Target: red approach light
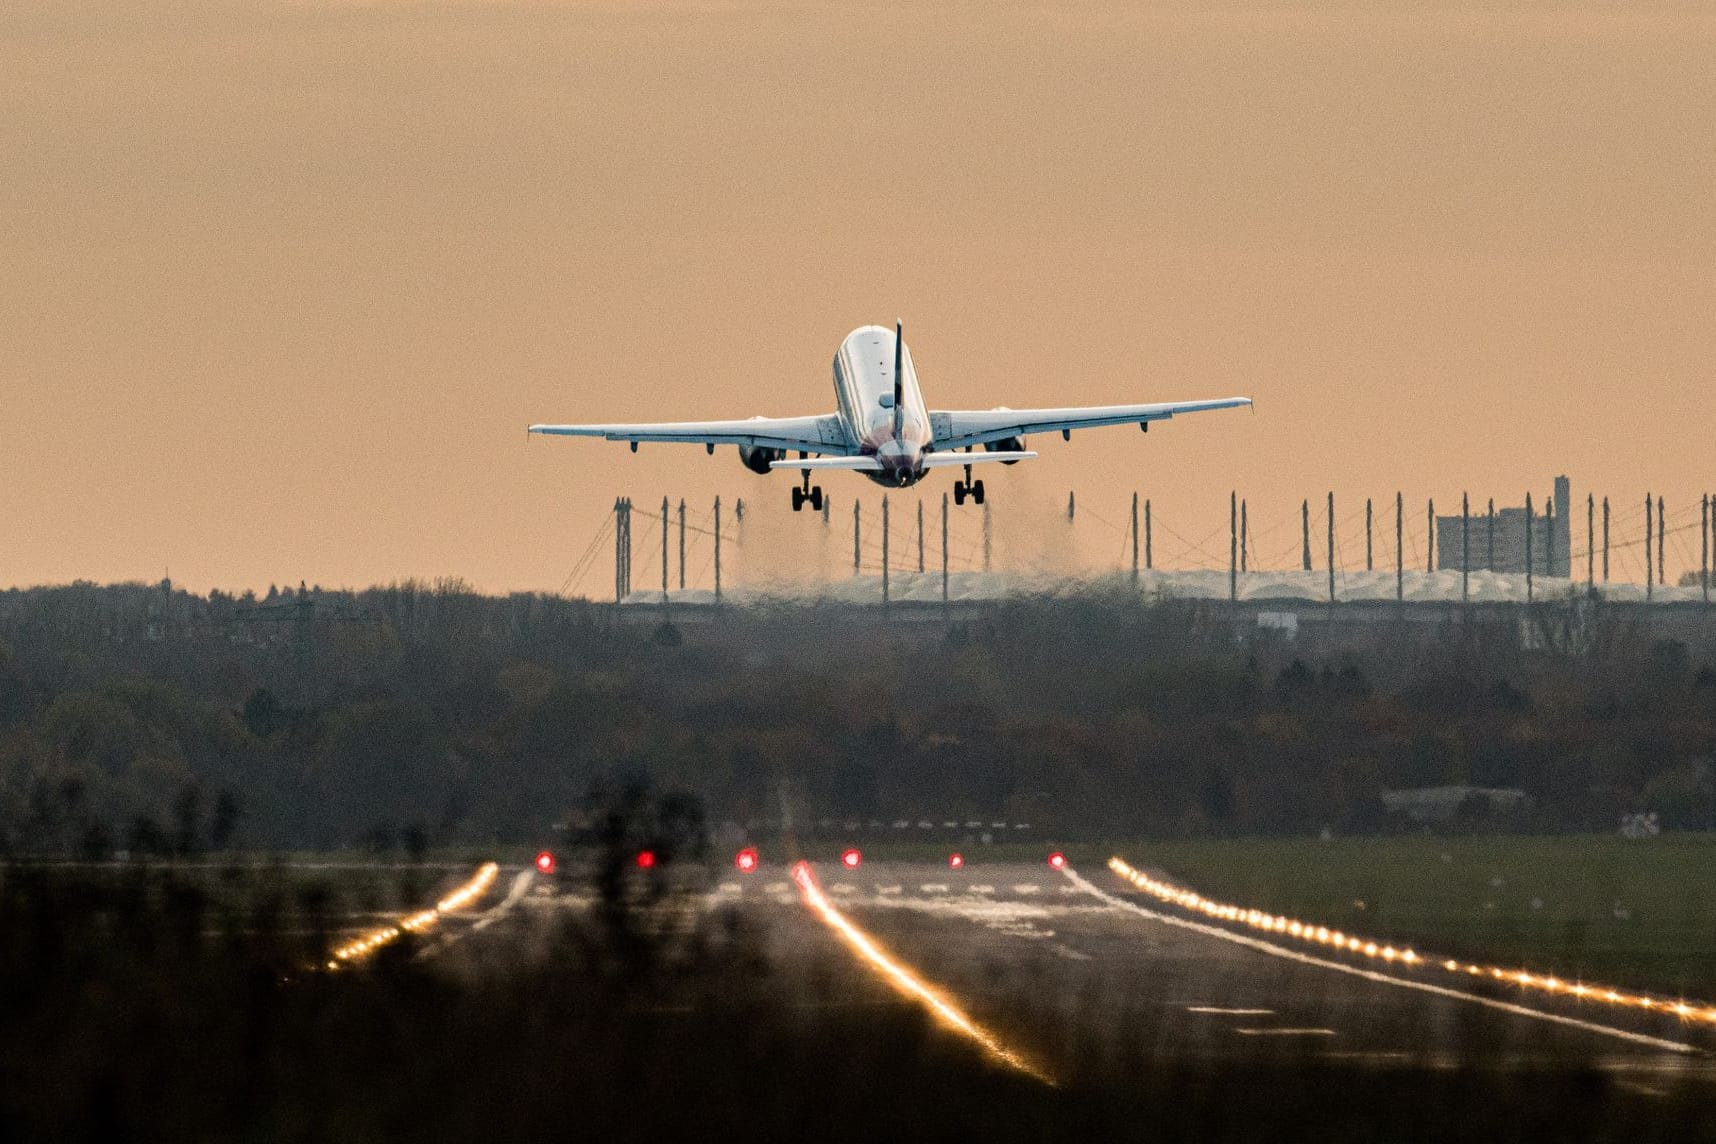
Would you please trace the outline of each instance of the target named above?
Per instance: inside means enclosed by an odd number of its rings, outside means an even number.
[[[962,855],[958,853],[952,853],[948,859],[948,864],[951,869],[962,869],[964,864],[964,860]]]
[[[740,872],[749,873],[755,871],[760,863],[757,849],[748,847],[739,851],[735,858],[734,865]]]
[[[848,869],[856,869],[860,866],[862,859],[860,851],[855,848],[849,848],[843,852],[840,859],[842,866]]]
[[[1064,869],[1067,863],[1067,861],[1063,853],[1056,851],[1049,856],[1048,863],[1053,869],[1058,870]]]
[[[554,855],[548,851],[542,851],[534,858],[534,865],[537,871],[542,874],[550,874],[555,870],[556,862]]]
[[[639,868],[647,870],[655,867],[657,863],[657,858],[654,852],[650,850],[643,850],[638,853],[636,857],[636,864]]]

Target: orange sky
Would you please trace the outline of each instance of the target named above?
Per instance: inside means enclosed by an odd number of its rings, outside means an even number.
[[[1420,530],[1425,496],[1454,507],[1462,488],[1512,504],[1562,471],[1629,507],[1656,488],[1680,517],[1716,474],[1716,17],[1708,5],[1582,4],[934,4],[896,10],[814,3],[273,3],[173,0],[142,6],[16,0],[0,25],[0,585],[160,576],[202,589],[459,575],[488,590],[559,588],[616,495],[744,498],[783,511],[792,479],[748,474],[731,453],[524,439],[527,422],[811,413],[832,409],[828,359],[850,327],[903,317],[931,408],[1133,401],[1253,394],[1259,411],[1032,441],[1043,459],[987,474],[992,500],[1048,517],[1072,487],[1091,510],[1119,523],[1135,487],[1191,542],[1225,525],[1227,489],[1237,486],[1290,553],[1298,500],[1335,488],[1341,508],[1404,488]],[[804,559],[802,532],[784,511],[750,566]],[[880,490],[850,474],[823,479],[841,513]],[[1082,558],[1113,563],[1119,541],[1098,530]],[[944,472],[923,486],[933,504],[954,478]],[[612,583],[601,566],[581,586],[598,594]]]

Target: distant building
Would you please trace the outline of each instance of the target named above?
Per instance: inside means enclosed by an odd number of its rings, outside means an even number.
[[[1457,515],[1436,517],[1436,565],[1438,569],[1522,573],[1527,570],[1527,515],[1524,506],[1495,509],[1493,532],[1486,504],[1473,504],[1462,540],[1463,516]],[[1534,503],[1530,523],[1530,567],[1536,575],[1569,577],[1571,566],[1571,499],[1569,478],[1560,475],[1554,482],[1553,505]]]

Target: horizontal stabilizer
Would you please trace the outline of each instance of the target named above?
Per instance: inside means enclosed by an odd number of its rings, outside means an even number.
[[[962,466],[968,464],[994,462],[1007,463],[1036,458],[1039,454],[1034,451],[986,451],[969,453],[963,452],[934,452],[926,455],[922,461],[924,468]]]
[[[778,460],[771,462],[771,468],[776,469],[803,470],[846,470],[876,472],[882,471],[883,467],[879,460],[873,456],[836,456],[790,460]]]

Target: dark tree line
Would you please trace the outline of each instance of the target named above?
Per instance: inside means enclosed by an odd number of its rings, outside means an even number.
[[[839,609],[684,618],[671,630],[600,607],[542,596],[480,597],[456,582],[334,594],[304,587],[257,600],[139,585],[0,592],[0,846],[12,852],[190,854],[233,846],[421,851],[430,844],[532,842],[572,820],[593,788],[639,776],[697,799],[712,825],[810,818],[1020,820],[1067,837],[1399,830],[1381,802],[1382,790],[1454,784],[1524,789],[1529,806],[1502,823],[1463,819],[1464,827],[1610,830],[1622,812],[1655,809],[1669,828],[1716,828],[1716,652],[1706,626],[1665,634],[1631,618],[1591,616],[1575,649],[1526,637],[1520,618],[1360,626],[1290,640],[1238,626],[1220,608],[1090,598],[1015,602],[956,622],[882,623],[875,614]]]

